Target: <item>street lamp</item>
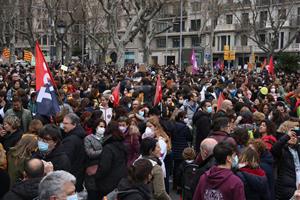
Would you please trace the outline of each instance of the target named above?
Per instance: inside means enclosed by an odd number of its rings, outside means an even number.
[[[66,26],[64,22],[65,21],[60,20],[58,23],[57,28],[57,32],[59,33],[61,41],[61,64],[63,64],[64,60],[63,62],[64,57],[63,52],[63,40],[66,28]]]

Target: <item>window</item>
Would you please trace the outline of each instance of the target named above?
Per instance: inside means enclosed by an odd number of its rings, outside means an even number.
[[[232,24],[233,22],[233,16],[231,15],[226,15],[226,24]]]
[[[248,25],[250,23],[249,20],[249,13],[242,13],[242,24],[244,25]]]
[[[173,25],[173,32],[180,32],[180,22],[178,21],[179,22],[175,22]],[[185,29],[185,23],[186,22],[182,21],[182,31],[186,30]]]
[[[300,33],[299,33],[296,38],[296,43],[300,43]]]
[[[43,35],[42,40],[42,45],[47,45],[47,35]]]
[[[260,14],[260,27],[262,28],[266,27],[266,23],[268,19],[268,15],[267,11],[261,11]]]
[[[180,47],[180,38],[178,37],[179,38],[175,37],[177,38],[173,38],[173,47],[176,48]],[[182,38],[182,47],[184,47],[184,38]]]
[[[52,46],[56,45],[54,43],[54,36],[52,34],[50,37],[50,45]]]
[[[201,3],[199,2],[193,2],[191,3],[192,9],[193,12],[201,11]]]
[[[260,34],[259,37],[260,42],[264,44],[265,44],[266,40],[266,35],[264,34]]]
[[[201,26],[201,20],[199,19],[195,20],[191,20],[191,31],[199,31]]]
[[[197,36],[193,36],[192,35],[191,40],[192,47],[197,47],[201,46],[201,38]]]
[[[284,46],[284,32],[281,32],[280,35],[280,48],[283,48]]]
[[[286,13],[286,9],[279,9],[278,11],[278,15],[280,20],[286,20],[287,18]]]
[[[156,40],[157,46],[157,48],[165,48],[166,46],[166,38],[159,38]]]
[[[156,25],[156,31],[159,32],[160,32],[166,29],[168,24],[167,23],[163,23],[162,21],[162,23],[158,22]]]
[[[221,36],[221,51],[225,50],[224,49],[225,44],[226,46],[226,36]]]
[[[300,7],[298,7],[297,12],[297,25],[300,25]]]
[[[247,46],[248,44],[248,39],[246,35],[242,35],[241,38],[241,46]]]

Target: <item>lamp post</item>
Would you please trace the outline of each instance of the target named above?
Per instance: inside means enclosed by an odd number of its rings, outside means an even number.
[[[64,62],[63,47],[63,40],[66,28],[64,21],[63,22],[62,20],[58,22],[57,28],[57,32],[59,33],[61,41],[61,64],[65,63]]]
[[[179,56],[179,69],[180,73],[182,69],[182,38],[183,40],[182,36],[183,22],[183,0],[180,0],[180,41]]]

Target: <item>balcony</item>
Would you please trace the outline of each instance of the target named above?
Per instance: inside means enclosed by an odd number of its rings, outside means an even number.
[[[215,31],[223,31],[221,32],[226,31],[235,31],[237,27],[236,24],[218,24],[215,29]]]

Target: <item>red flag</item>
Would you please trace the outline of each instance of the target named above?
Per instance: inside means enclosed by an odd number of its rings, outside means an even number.
[[[269,65],[268,70],[269,74],[273,75],[274,73],[274,69],[273,56],[271,56],[269,61]]]
[[[224,68],[224,61],[221,62],[220,70],[223,72]]]
[[[162,99],[162,89],[160,76],[158,74],[156,86],[156,90],[153,104],[155,106],[159,104],[159,103]]]
[[[266,58],[265,58],[261,66],[262,71],[267,64],[267,62]]]
[[[119,105],[120,99],[120,94],[119,96],[120,90],[120,81],[117,86],[115,88],[112,94],[113,98],[113,103],[114,107],[117,107]]]
[[[35,56],[36,64],[36,89],[37,91],[43,86],[50,80],[52,85],[56,87],[56,85],[51,73],[48,66],[47,62],[46,62],[42,52],[38,43],[37,41],[36,44],[36,48],[35,46],[36,54],[36,58]]]
[[[217,111],[219,111],[223,102],[225,99],[224,94],[223,96],[223,92],[222,91],[219,95],[217,103]]]

